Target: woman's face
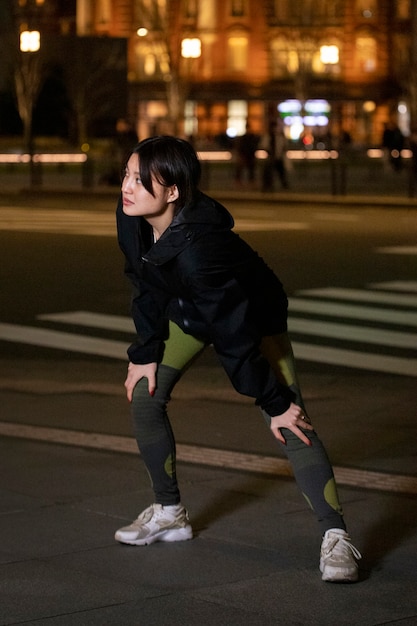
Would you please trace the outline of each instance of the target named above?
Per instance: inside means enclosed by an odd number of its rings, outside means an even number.
[[[155,218],[161,217],[166,215],[167,211],[173,215],[175,207],[175,201],[178,197],[178,191],[175,185],[171,187],[166,187],[162,185],[154,178],[152,179],[154,195],[148,192],[142,184],[139,173],[139,160],[138,155],[134,153],[129,159],[126,168],[121,189],[122,193],[123,211],[126,215],[133,216],[141,216],[151,221]]]

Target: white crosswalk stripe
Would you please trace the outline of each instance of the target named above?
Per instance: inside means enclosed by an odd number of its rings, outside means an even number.
[[[322,288],[303,290],[290,300],[290,308],[289,329],[293,338],[294,351],[297,358],[323,363],[400,375],[417,376],[417,301],[414,282],[400,281],[391,283],[372,284],[370,289]],[[320,344],[309,344],[304,340],[312,337],[321,338]],[[331,318],[343,318],[343,321],[334,322]],[[329,345],[332,340],[337,340],[337,346]],[[374,346],[378,348],[377,352],[373,352]]]
[[[370,283],[368,286],[369,288],[374,289],[387,290],[389,291],[400,292],[417,293],[417,281],[386,281],[388,282]]]
[[[126,359],[126,351],[127,343],[100,338],[95,338],[84,335],[28,326],[0,323],[0,339],[13,342],[58,349],[68,351],[120,359]]]
[[[412,326],[417,327],[417,311],[400,311],[392,309],[351,305],[344,302],[324,302],[318,299],[292,298],[290,301],[290,310],[294,312],[316,315],[320,314],[329,317],[338,317],[363,320],[374,322],[390,323],[398,325]]]
[[[290,299],[289,329],[292,337],[295,355],[298,359],[338,366],[417,377],[417,300],[414,282],[397,282],[373,284],[371,289],[359,289],[327,288],[303,290]],[[41,346],[51,348],[126,360],[126,349],[134,333],[133,321],[128,317],[83,311],[70,311],[57,313],[47,313],[37,316],[42,322],[126,334],[126,341],[116,340],[106,337],[93,337],[89,335],[43,327],[0,324],[0,340]]]
[[[310,295],[314,297],[338,299],[359,302],[366,302],[398,306],[413,307],[417,308],[417,295],[393,293],[376,292],[358,289],[336,288],[327,287],[329,288],[320,288],[308,290],[303,290],[299,292],[302,295]]]
[[[68,235],[107,236],[116,237],[116,221],[114,212],[104,210],[88,211],[69,209],[63,211],[59,209],[50,209],[14,207],[1,207],[0,218],[0,231],[50,233]],[[117,195],[114,199],[109,198],[109,203],[116,205]]]
[[[91,211],[87,210],[67,209],[63,211],[59,209],[44,209],[40,208],[30,209],[23,207],[6,207],[1,207],[0,216],[0,231],[33,232],[62,234],[68,235],[109,236],[116,237],[116,221],[114,212],[109,210],[97,210]],[[259,220],[259,213],[257,218],[235,218],[235,228],[242,232],[273,231],[288,231],[307,230],[311,227],[307,221],[292,221],[270,217],[264,220]],[[113,197],[109,196],[108,206],[116,206],[117,194]]]
[[[417,255],[417,246],[393,246],[389,247],[381,247],[376,249],[376,252],[384,254],[405,255]]]

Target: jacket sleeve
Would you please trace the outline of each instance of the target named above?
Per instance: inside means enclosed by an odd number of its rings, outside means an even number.
[[[136,341],[131,344],[127,351],[130,362],[138,364],[144,364],[154,362],[158,363],[162,360],[163,354],[164,340],[167,335],[167,322],[162,313],[161,307],[156,302],[151,292],[147,289],[146,285],[140,283],[140,281],[134,280],[131,307],[131,313],[135,326],[137,334]]]
[[[250,313],[250,304],[247,295],[232,271],[219,258],[207,260],[207,250],[203,252],[204,264],[201,263],[201,259],[194,259],[193,265],[199,269],[188,274],[187,283],[191,299],[207,326],[210,338],[226,372],[237,392],[256,398],[256,403],[271,416],[282,414],[288,409],[294,396],[290,389],[278,381],[266,358],[260,353],[261,332],[254,322]]]
[[[119,245],[125,257],[125,274],[132,286],[131,314],[134,322],[137,334],[136,340],[128,349],[128,355],[131,362],[144,364],[152,362],[161,362],[163,351],[163,342],[166,330],[166,323],[163,317],[160,302],[156,300],[152,292],[141,278],[142,269],[141,264],[140,233],[140,218],[126,216],[123,212],[120,199],[116,213]]]

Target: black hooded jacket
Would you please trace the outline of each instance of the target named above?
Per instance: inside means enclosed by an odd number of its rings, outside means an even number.
[[[271,416],[281,414],[287,410],[293,398],[292,392],[278,381],[259,348],[262,337],[282,333],[287,330],[287,299],[280,281],[257,253],[232,230],[234,223],[232,216],[222,205],[200,192],[195,202],[181,210],[157,242],[153,244],[151,227],[143,218],[124,215],[121,201],[117,208],[118,241],[126,259],[125,272],[133,285],[132,314],[137,332],[137,340],[127,350],[132,363],[160,362],[163,355],[163,341],[166,336],[169,320],[173,321],[185,332],[213,345],[233,385],[238,392],[255,398],[257,403]]]

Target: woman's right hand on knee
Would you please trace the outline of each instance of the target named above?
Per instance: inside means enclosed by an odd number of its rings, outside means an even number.
[[[136,384],[143,378],[147,378],[148,382],[148,390],[150,395],[153,396],[156,388],[156,374],[158,366],[156,362],[147,364],[136,364],[129,362],[127,377],[124,385],[127,392],[127,397],[130,403],[132,401],[133,393]]]

